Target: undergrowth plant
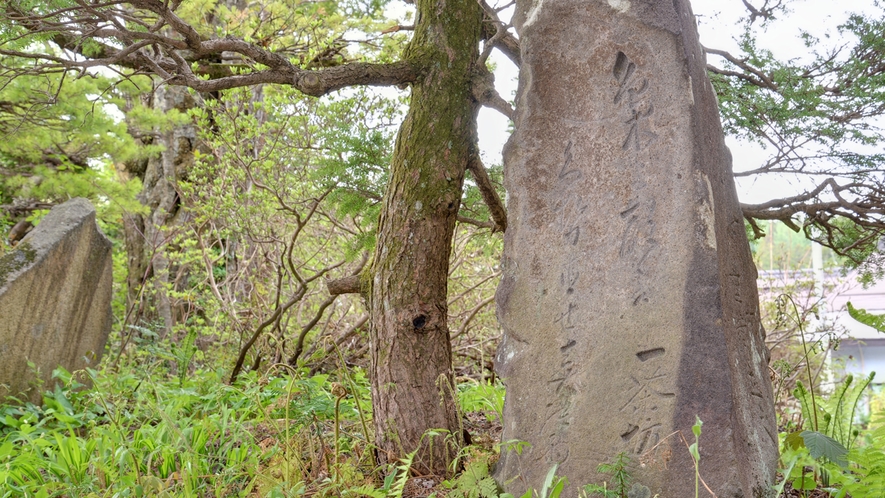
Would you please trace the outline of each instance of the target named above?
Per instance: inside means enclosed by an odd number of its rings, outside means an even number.
[[[236,496],[285,497],[305,495],[398,498],[408,494],[413,453],[391,466],[376,465],[370,431],[371,423],[369,382],[364,371],[345,364],[340,354],[341,368],[328,374],[315,374],[283,364],[274,365],[261,376],[256,372],[244,373],[234,385],[225,384],[226,370],[210,368],[194,351],[194,341],[188,337],[178,346],[143,327],[129,336],[132,354],[108,356],[103,369],[72,373],[59,369],[39,405],[20,402],[0,404],[0,498],[26,496],[128,497],[155,496],[186,497]],[[450,482],[452,493],[472,498],[488,498],[502,496],[488,470],[496,453],[487,446],[475,445],[462,450],[466,470]],[[455,388],[463,411],[484,416],[492,426],[501,416],[503,389],[500,383],[468,382]],[[545,498],[556,495],[558,478],[549,482]]]
[[[787,484],[794,491],[808,497],[812,491],[822,488],[831,496],[844,497],[885,496],[885,486],[878,485],[885,483],[885,461],[882,457],[884,431],[876,429],[866,435],[859,446],[855,444],[861,432],[857,420],[858,406],[876,373],[861,377],[849,375],[826,397],[815,393],[808,356],[810,352],[804,338],[805,333],[794,302],[793,309],[800,327],[802,344],[806,359],[804,367],[808,378],[808,386],[798,379],[792,393],[801,408],[802,422],[800,429],[782,435],[781,472],[785,479],[773,488],[778,496],[785,496]],[[870,320],[876,317],[848,305],[852,317]],[[784,310],[787,302],[792,302],[789,296],[782,296],[781,305]]]
[[[613,459],[611,463],[602,463],[596,468],[597,473],[610,476],[609,481],[604,481],[601,485],[597,484],[591,484],[585,485],[582,491],[585,496],[595,497],[599,496],[603,498],[627,498],[627,494],[633,479],[629,471],[630,458],[626,453],[621,452]]]
[[[347,383],[357,391],[332,394],[330,375],[308,376],[293,370],[262,377],[249,372],[235,385],[224,384],[225,371],[199,368],[182,377],[185,355],[175,356],[182,349],[167,349],[166,360],[120,363],[116,372],[88,370],[74,375],[61,369],[55,372],[56,384],[44,393],[41,405],[20,402],[0,404],[0,496],[80,496],[291,496],[340,486],[346,488],[373,482],[375,470],[366,455],[371,453],[354,400],[368,401],[368,382],[361,370],[351,370]],[[347,465],[333,462],[333,447],[348,455]],[[338,439],[332,440],[333,423],[337,417]],[[332,483],[332,470],[337,470],[337,482]],[[85,375],[92,387],[82,382]]]
[[[489,472],[489,463],[487,459],[482,458],[473,461],[468,465],[456,480],[445,483],[451,490],[447,495],[452,498],[497,498],[500,494],[497,484]]]
[[[694,442],[688,447],[694,464],[695,484],[695,498],[699,497],[699,483],[702,482],[699,468],[700,458],[699,441],[702,430],[703,423],[700,418],[696,416],[696,422],[691,429],[694,436]]]
[[[364,370],[347,366],[341,354],[338,371],[313,375],[304,370],[277,363],[262,375],[247,371],[232,386],[225,383],[226,371],[209,367],[195,354],[192,338],[177,346],[142,329],[130,339],[137,352],[119,359],[109,354],[116,367],[80,372],[55,371],[55,382],[39,387],[45,391],[40,405],[20,401],[0,405],[0,498],[24,496],[44,497],[233,496],[288,497],[304,495],[391,498],[411,496],[413,453],[391,466],[377,466],[372,445],[369,383]],[[860,431],[855,423],[857,407],[872,377],[848,377],[828,396],[822,396],[800,381],[793,393],[802,409],[804,430],[782,435],[782,474],[787,478],[774,489],[778,496],[790,491],[809,497],[823,489],[836,498],[885,497],[885,409],[875,414],[869,431]],[[463,470],[430,491],[454,498],[515,498],[501,491],[489,471],[503,446],[518,451],[528,443],[512,441],[506,443],[475,445],[462,449],[456,462]],[[500,382],[470,381],[450,388],[457,392],[461,412],[490,427],[501,421],[504,389]],[[608,476],[605,482],[578,489],[581,498],[651,498],[649,489],[631,478],[629,457],[622,453],[596,470]],[[561,498],[568,484],[552,465],[539,489],[529,489],[519,498]],[[701,420],[693,426],[694,442],[682,438],[695,466],[695,497],[704,493],[699,472]]]
[[[462,412],[484,412],[490,419],[495,418],[499,423],[503,423],[503,410],[505,390],[503,385],[499,379],[493,382],[489,381],[475,382],[464,382],[457,387],[459,401]]]
[[[885,496],[885,411],[880,411],[873,419],[872,424],[875,428],[866,434],[864,443],[854,447],[845,455],[850,464],[847,468],[830,465],[832,483],[840,489],[833,495],[838,498],[849,496],[853,498],[880,497]]]
[[[855,426],[855,421],[857,414],[857,408],[867,388],[875,376],[875,371],[865,377],[856,378],[852,375],[848,375],[844,381],[837,385],[833,393],[825,398],[814,394],[799,381],[794,392],[795,397],[799,400],[805,425],[806,432],[818,432],[839,443],[846,453],[851,448],[859,433]],[[807,433],[802,439],[808,439]]]
[[[855,423],[856,409],[867,387],[873,380],[875,372],[866,377],[855,378],[849,375],[827,400],[822,402],[822,412],[819,418],[819,430],[832,440],[824,440],[826,449],[837,452],[835,456],[824,455],[822,475],[827,476],[833,497],[871,498],[885,496],[885,411],[879,406],[879,411],[872,414],[870,428],[862,433]],[[852,318],[881,332],[885,332],[885,315],[875,315],[854,307],[848,302],[848,311]],[[815,456],[815,449],[809,446],[810,453]],[[803,403],[803,411],[807,410],[807,403]],[[806,398],[810,393],[800,392]],[[805,444],[809,443],[806,436]]]

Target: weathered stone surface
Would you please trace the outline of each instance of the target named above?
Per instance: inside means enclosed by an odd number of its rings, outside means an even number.
[[[0,378],[0,399],[25,392],[32,401],[40,400],[40,392],[27,391],[34,378],[27,364],[29,360],[38,366],[44,380],[49,382],[52,371],[60,365],[71,371],[97,365],[103,351],[111,325],[112,264],[111,243],[99,230],[95,221],[95,209],[85,199],[75,199],[55,207],[11,252],[0,258]]]
[[[495,475],[512,493],[540,487],[545,474],[554,463],[573,486],[603,480],[594,469],[623,451],[633,457],[633,476],[661,498],[694,497],[694,466],[680,434],[690,443],[696,415],[704,422],[700,445],[702,478],[720,498],[769,496],[777,458],[776,430],[763,329],[760,324],[755,276],[713,92],[704,70],[705,64],[688,0],[517,0],[516,24],[523,49],[515,133],[505,152],[510,225],[506,234],[503,278],[497,293],[498,313],[505,331],[496,366],[507,386],[503,440],[522,440],[532,445],[521,452],[504,451]]]

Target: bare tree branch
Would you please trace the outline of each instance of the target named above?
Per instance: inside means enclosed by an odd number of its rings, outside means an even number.
[[[478,0],[484,11],[485,17],[483,25],[483,37],[490,47],[497,48],[519,68],[521,64],[520,45],[518,39],[508,31],[509,25],[502,22],[499,17],[497,11],[490,6],[485,0]],[[484,61],[485,57],[480,60]]]
[[[493,295],[488,297],[475,306],[470,312],[456,333],[451,336],[453,340],[466,332],[470,323],[475,317],[479,312],[480,310],[495,300],[495,296]]]
[[[361,283],[361,279],[359,275],[353,275],[326,281],[327,290],[330,295],[353,294],[357,294],[362,292]]]
[[[314,314],[314,317],[306,324],[302,328],[296,341],[296,346],[294,351],[287,361],[287,364],[291,366],[297,366],[297,361],[304,349],[304,343],[307,335],[316,325],[319,322],[327,308],[334,303],[338,296],[336,295],[329,295],[320,305]]]
[[[350,338],[355,335],[358,330],[369,320],[369,314],[363,314],[337,339],[325,349],[326,355],[330,354],[334,351],[336,347],[341,346]]]
[[[492,221],[482,221],[461,215],[457,215],[457,222],[468,224],[481,228],[486,228],[490,229],[494,231],[497,229],[497,225]]]
[[[767,88],[776,92],[780,90],[770,77],[749,64],[745,60],[739,59],[726,51],[703,47],[706,53],[719,56],[745,71],[745,73],[742,73],[720,69],[712,65],[708,64],[707,69],[716,74],[737,77],[762,88]]]
[[[479,67],[472,81],[471,89],[475,99],[484,106],[494,109],[498,111],[512,121],[514,118],[514,111],[509,102],[503,99],[497,91],[494,85],[494,75],[486,69],[484,65]]]
[[[489,209],[491,217],[494,222],[493,231],[506,231],[507,225],[507,215],[506,210],[498,195],[478,154],[474,153],[468,163],[468,169],[472,174],[483,199]]]
[[[855,182],[839,185],[834,178],[827,178],[813,189],[798,195],[787,198],[773,200],[759,204],[741,204],[744,217],[748,220],[756,236],[760,236],[764,233],[757,224],[757,220],[779,220],[795,231],[804,230],[808,237],[832,249],[841,255],[853,258],[851,251],[861,245],[873,242],[885,233],[885,185],[877,181]],[[864,228],[865,234],[859,238],[846,235],[846,227],[840,220],[848,220],[855,227]],[[853,240],[847,246],[845,240]]]
[[[778,0],[771,5],[771,0],[765,0],[762,6],[758,9],[751,4],[750,4],[748,0],[742,0],[742,2],[750,13],[750,23],[754,22],[757,18],[761,18],[764,20],[770,20],[775,18],[774,12],[779,9],[783,8],[784,4],[784,0]]]
[[[378,86],[391,86],[407,84],[416,80],[421,72],[410,61],[387,64],[355,63],[314,71],[297,69],[291,65],[281,68],[265,70],[243,75],[234,75],[211,80],[204,80],[184,67],[179,68],[181,72],[168,80],[169,83],[188,86],[200,92],[211,92],[259,84],[274,83],[292,86],[307,95],[318,97],[346,87],[359,85]]]
[[[363,293],[367,290],[362,287],[361,274],[368,260],[368,253],[363,253],[361,260],[356,269],[348,276],[336,279],[328,280],[326,282],[327,289],[330,295],[352,294]]]

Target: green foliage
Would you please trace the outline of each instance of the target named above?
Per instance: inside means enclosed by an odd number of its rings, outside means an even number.
[[[848,269],[856,269],[859,274],[859,280],[864,286],[868,286],[885,277],[885,252],[878,250],[878,241],[881,237],[871,233],[869,229],[851,220],[843,219],[835,219],[829,222],[834,227],[829,232],[833,247],[845,257],[840,258],[841,264]],[[812,233],[808,228],[805,233]]]
[[[861,265],[868,274],[883,275],[883,256],[875,250],[877,241],[883,233],[881,223],[862,214],[868,205],[879,205],[881,182],[877,176],[884,158],[881,148],[885,135],[878,123],[885,111],[885,72],[882,65],[883,44],[881,33],[885,25],[883,4],[874,1],[875,12],[867,16],[855,14],[823,38],[816,38],[804,30],[799,35],[807,50],[802,56],[781,60],[759,43],[765,30],[780,30],[774,16],[763,15],[763,22],[756,24],[756,14],[743,24],[743,31],[738,40],[738,50],[730,55],[710,50],[711,81],[718,96],[719,107],[726,133],[765,147],[770,155],[758,165],[748,165],[742,175],[760,178],[767,174],[792,175],[804,178],[817,178],[819,192],[808,187],[806,199],[784,197],[756,207],[768,213],[759,219],[787,219],[796,230],[802,228],[808,238],[821,241],[846,257],[844,263],[851,267]],[[829,199],[835,196],[856,204],[827,205]],[[785,2],[772,3],[770,10],[784,8]]]
[[[815,395],[808,390],[803,383],[798,382],[793,394],[800,403],[806,430],[818,432],[836,441],[844,447],[850,450],[858,433],[854,428],[857,407],[867,387],[875,376],[874,372],[867,377],[862,378],[856,382],[854,375],[849,375],[841,384],[837,385],[833,393],[825,399]]]
[[[879,447],[881,443],[854,445],[860,432],[855,425],[856,408],[865,390],[874,377],[874,373],[858,381],[850,375],[826,398],[814,395],[799,381],[793,392],[801,407],[805,430],[784,434],[782,455],[784,482],[775,488],[779,493],[783,492],[785,483],[789,482],[792,488],[806,493],[818,487],[818,478],[824,486],[834,486],[835,496],[845,496],[848,485],[855,481],[854,474],[861,465],[858,461],[870,457],[869,464],[874,465],[875,455],[870,448]]]
[[[817,485],[816,479],[817,473],[807,470],[811,468],[817,469],[820,463],[812,458],[798,433],[795,433],[795,440],[792,444],[789,440],[792,435],[787,435],[785,444],[782,449],[780,459],[782,466],[779,472],[783,478],[774,488],[777,497],[782,496],[788,483],[792,489],[806,492],[815,489]]]
[[[474,378],[485,379],[493,372],[492,361],[500,332],[494,309],[494,295],[500,274],[500,255],[503,248],[503,237],[497,233],[491,234],[490,230],[459,222],[455,230],[448,284],[448,295],[453,296],[449,301],[449,320],[455,356],[453,360],[457,371],[466,373]]]
[[[123,358],[117,374],[107,370],[85,372],[94,385],[86,388],[79,380],[83,377],[60,370],[55,374],[60,383],[44,393],[42,405],[0,405],[0,490],[0,496],[74,495],[83,496],[201,496],[291,496],[309,493],[394,498],[407,494],[412,454],[388,470],[386,479],[376,478],[364,455],[369,443],[362,430],[358,402],[368,404],[370,386],[363,370],[352,370],[343,382],[351,392],[341,399],[331,393],[333,374],[307,376],[285,369],[289,376],[244,374],[236,385],[224,386],[222,370],[202,369],[197,361],[183,380],[179,373],[186,344],[175,346],[142,329],[134,346],[140,352]],[[840,459],[836,452],[842,444],[818,431],[786,436],[782,459],[787,480],[778,486],[809,492],[818,486],[816,476],[827,475],[834,496],[876,497],[885,484],[885,411],[874,418],[872,429]],[[494,455],[477,448],[463,472],[447,483],[450,496],[469,498],[511,497],[500,493],[488,470]],[[585,486],[580,496],[614,498],[650,496],[647,488],[631,480],[628,455],[622,454],[596,470],[611,477],[603,485]],[[462,405],[485,409],[502,392],[499,385],[470,383],[457,387]],[[560,498],[567,484],[552,467],[539,490],[529,490],[523,497]],[[847,413],[831,407],[850,404],[859,383],[856,379],[842,385],[832,397],[841,397],[842,402],[819,400],[820,410]],[[333,480],[314,469],[332,468],[329,459],[337,439],[342,452]],[[697,463],[700,420],[692,429],[696,441],[688,447]],[[331,437],[336,416],[342,429],[338,438]]]
[[[811,387],[797,380],[795,388],[791,392],[801,411],[801,430],[795,430],[793,424],[785,424],[786,428],[781,434],[782,448],[780,462],[783,480],[774,487],[777,496],[797,496],[794,494],[785,494],[789,488],[803,496],[814,496],[823,488],[832,496],[872,496],[882,496],[872,491],[875,487],[866,488],[857,484],[864,479],[876,480],[877,448],[882,448],[882,441],[863,433],[856,419],[858,407],[875,374],[867,376],[860,378],[849,375],[827,396],[816,395]],[[809,348],[804,339],[804,329],[798,307],[791,297],[783,295],[778,298],[778,323],[786,322],[788,318],[794,318],[800,329],[804,369],[811,380],[811,366],[820,351],[816,343]],[[795,376],[795,369],[789,368],[785,372]],[[787,304],[792,304],[792,310],[788,309]]]
[[[503,423],[503,410],[505,390],[503,385],[499,380],[494,383],[488,382],[469,382],[463,383],[458,386],[458,398],[462,412],[472,412],[476,411],[485,412],[489,419],[497,418],[499,423]]]
[[[878,315],[867,312],[866,310],[855,308],[850,301],[847,304],[847,309],[850,316],[855,320],[876,330],[881,333],[885,333],[885,315]]]
[[[773,488],[776,493],[775,496],[779,497],[783,495],[788,484],[792,489],[802,491],[806,493],[810,490],[814,490],[817,486],[818,471],[821,465],[821,461],[812,458],[801,434],[799,431],[788,434],[781,433],[783,444],[780,456],[781,467],[778,472],[784,477]]]
[[[198,34],[203,38],[235,36],[264,49],[285,53],[305,68],[318,68],[338,65],[351,60],[372,56],[379,57],[388,56],[390,48],[402,43],[404,36],[391,36],[356,44],[351,36],[355,33],[378,33],[388,26],[382,24],[386,0],[329,0],[313,2],[297,2],[281,1],[265,2],[260,5],[236,4],[214,0],[195,0],[176,4],[173,8],[178,17],[191,24]],[[50,39],[55,32],[27,29],[27,23],[14,23],[7,15],[0,18],[0,48],[5,50],[22,49]],[[15,0],[12,4],[22,12],[39,14],[44,22],[62,27],[73,4],[63,0]],[[136,33],[143,31],[150,25],[153,12],[129,5],[126,17],[135,21],[125,27]],[[99,56],[109,42],[109,38],[92,39],[85,37],[78,42],[83,44],[84,56]],[[113,15],[112,6],[101,5],[90,12],[96,15]],[[242,61],[238,66],[247,67]]]
[[[689,447],[689,449],[695,469],[695,498],[698,498],[699,494],[699,483],[700,479],[699,466],[700,459],[699,440],[702,430],[702,426],[703,424],[700,418],[696,416],[696,423],[693,425],[692,430],[695,440]]]
[[[465,180],[460,214],[464,217],[479,220],[490,220],[490,215],[488,207],[483,200],[480,192],[469,170],[468,175]],[[503,186],[503,165],[497,164],[486,165],[487,172],[492,184],[496,189],[500,199],[505,199],[505,194]]]
[[[853,15],[848,22],[838,28],[840,37],[858,40],[850,53],[841,53],[845,47],[812,52],[808,62],[777,60],[771,52],[757,45],[758,30],[766,27],[747,23],[739,41],[740,50],[746,58],[745,63],[758,70],[768,80],[758,81],[734,76],[712,75],[713,84],[720,98],[720,110],[727,133],[765,144],[772,140],[786,144],[792,142],[817,151],[820,155],[814,158],[815,165],[822,159],[834,160],[853,168],[867,168],[883,160],[880,153],[862,154],[852,144],[879,144],[883,138],[879,129],[866,125],[865,120],[885,97],[882,90],[885,74],[875,69],[873,59],[862,56],[880,49],[883,45],[881,38],[871,34],[881,31],[883,20]],[[745,68],[726,62],[726,67],[742,72]],[[807,39],[810,47],[821,44],[822,40]],[[795,149],[795,157],[783,159],[790,161],[805,157]],[[852,114],[858,109],[871,109],[866,113]],[[831,77],[837,75],[837,87]]]
[[[266,358],[293,365],[323,358],[328,346],[318,347],[317,339],[335,329],[319,330],[326,319],[346,325],[353,320],[344,316],[360,308],[335,305],[350,298],[342,296],[329,303],[320,278],[348,275],[372,246],[380,202],[379,184],[385,180],[395,109],[390,103],[363,91],[321,99],[308,98],[288,88],[266,88],[259,101],[249,90],[230,91],[220,100],[207,101],[205,107],[191,112],[199,127],[202,146],[195,154],[195,164],[188,169],[186,181],[178,182],[189,218],[187,225],[169,234],[174,249],[169,256],[175,265],[188,270],[188,285],[166,290],[179,302],[186,303],[193,311],[190,326],[200,327],[204,337],[235,335],[246,336],[235,373]]]
[[[190,363],[197,350],[195,343],[197,335],[197,328],[191,327],[187,332],[182,343],[174,348],[174,354],[176,358],[179,383],[179,387],[183,386],[185,380],[188,374]]]
[[[384,100],[365,90],[358,90],[353,97],[330,102],[324,107],[324,122],[316,128],[316,144],[325,152],[316,159],[316,166],[309,180],[330,189],[328,200],[334,206],[339,217],[358,220],[361,231],[350,243],[351,255],[374,248],[375,225],[380,213],[383,190],[388,180],[388,167],[392,152],[394,125],[401,117],[395,102]]]
[[[841,485],[840,493],[835,496],[850,496],[856,498],[871,498],[885,496],[885,412],[880,412],[873,420],[874,429],[867,434],[865,443],[854,448],[847,453],[847,460],[851,462],[850,469],[833,469],[832,480]]]
[[[848,451],[845,446],[831,437],[820,432],[807,430],[800,433],[805,446],[809,451],[811,457],[817,459],[824,458],[835,463],[843,466],[847,466],[847,461],[845,457]]]
[[[589,484],[584,486],[583,493],[589,496],[599,496],[603,498],[626,498],[633,479],[629,471],[630,458],[626,453],[621,452],[613,459],[611,463],[602,463],[596,468],[597,473],[611,476],[609,480],[605,482],[601,485],[597,484]]]
[[[126,123],[113,116],[112,112],[119,112],[115,104],[120,101],[112,98],[112,81],[102,77],[86,76],[77,78],[75,74],[54,73],[39,75],[23,75],[7,81],[0,80],[0,102],[0,132],[5,138],[0,144],[0,166],[24,169],[23,165],[47,164],[61,170],[89,168],[89,161],[112,159],[118,161],[129,160],[138,153],[135,141],[129,136]]]
[[[477,459],[470,463],[456,480],[454,481],[453,488],[448,495],[454,498],[497,498],[499,495],[498,485],[490,475],[488,462],[484,459]]]
[[[125,120],[119,115],[129,96],[113,80],[93,74],[79,74],[71,72],[19,72],[27,63],[4,55],[3,64],[14,68],[0,76],[0,178],[0,256],[8,250],[7,232],[18,222],[25,220],[36,223],[48,212],[45,208],[78,196],[89,199],[96,208],[98,225],[114,244],[114,291],[113,306],[117,316],[122,316],[125,303],[126,260],[122,250],[123,219],[127,214],[144,212],[144,207],[135,199],[142,187],[140,180],[121,176],[117,167],[121,162],[135,160],[155,149],[143,147],[129,135],[130,124],[139,122],[134,115]],[[130,106],[134,113],[141,106]]]
[[[761,301],[763,313],[763,324],[767,330],[767,339],[776,345],[772,350],[771,370],[775,377],[773,380],[776,406],[786,429],[790,431],[795,430],[796,418],[792,416],[792,411],[796,404],[792,399],[800,377],[812,389],[818,385],[826,351],[838,343],[832,332],[825,334],[817,334],[812,342],[808,341],[806,331],[813,323],[820,302],[817,298],[813,279],[799,279],[782,286],[777,282],[778,291],[784,290],[788,293],[778,295],[774,302],[767,300]],[[793,295],[813,296],[807,301],[797,303]]]
[[[34,208],[17,213],[11,209],[18,205],[50,206],[75,197],[85,197],[95,204],[100,226],[112,240],[120,235],[123,215],[128,212],[141,212],[142,206],[134,199],[142,184],[136,179],[124,179],[118,174],[115,165],[136,158],[149,149],[141,149],[129,134],[127,123],[118,117],[123,96],[109,79],[92,75],[77,76],[71,73],[25,74],[11,78],[8,73],[0,78],[0,167],[0,243],[0,255],[6,250],[6,232],[17,222],[25,218],[36,223],[46,211]]]
[[[548,472],[545,478],[541,488],[537,493],[537,498],[559,498],[567,482],[566,478],[557,476],[556,471],[559,465],[553,465]]]
[[[71,496],[246,496],[257,491],[262,496],[280,492],[289,497],[307,476],[301,452],[319,444],[334,415],[334,403],[328,390],[328,376],[265,377],[260,383],[257,376],[245,376],[241,385],[225,386],[220,371],[198,369],[184,378],[172,374],[177,356],[165,348],[167,361],[155,361],[147,365],[136,361],[121,364],[119,374],[105,370],[84,372],[94,385],[88,388],[77,380],[82,377],[60,370],[55,375],[61,383],[45,393],[42,405],[0,405],[0,496],[29,496],[65,494]],[[344,428],[342,442],[350,448],[361,437],[350,431],[358,417],[350,400],[342,404],[341,423]],[[368,396],[364,375],[357,378],[361,397]],[[355,482],[365,481],[362,472],[355,470],[346,475]]]
[[[402,498],[404,492],[410,476],[409,475],[414,458],[417,452],[417,450],[406,455],[386,478],[383,489],[387,490],[387,496],[390,498]]]
[[[804,270],[812,267],[812,243],[802,231],[796,232],[781,222],[773,221],[767,224],[760,224],[765,233],[761,238],[753,239],[752,230],[748,229],[748,237],[751,241],[751,247],[755,264],[759,270]],[[824,248],[824,267],[840,266],[842,262],[835,257],[831,250]]]

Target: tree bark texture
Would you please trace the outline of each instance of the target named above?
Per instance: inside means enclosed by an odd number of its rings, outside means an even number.
[[[167,230],[169,226],[183,223],[184,212],[179,209],[180,201],[177,190],[177,183],[193,160],[193,152],[197,132],[192,124],[173,127],[167,130],[157,133],[152,144],[163,146],[163,151],[145,161],[127,166],[128,173],[141,179],[143,183],[142,191],[138,195],[139,201],[147,207],[149,212],[145,215],[132,213],[127,216],[124,227],[128,259],[128,304],[135,307],[129,318],[130,323],[160,321],[163,325],[163,335],[170,333],[178,315],[167,293],[167,289],[170,282],[170,265],[166,253]],[[155,90],[152,105],[167,112],[176,109],[185,112],[196,105],[186,88],[165,85]]]
[[[377,445],[381,462],[389,462],[419,448],[413,468],[423,473],[444,474],[463,440],[455,403],[446,295],[451,242],[460,202],[464,175],[475,139],[476,101],[471,97],[470,83],[480,41],[482,12],[476,0],[419,0],[416,32],[405,57],[425,67],[425,73],[413,84],[410,109],[399,131],[381,218],[371,281],[372,334],[371,339],[373,403]],[[440,436],[426,437],[427,430],[440,430]]]

